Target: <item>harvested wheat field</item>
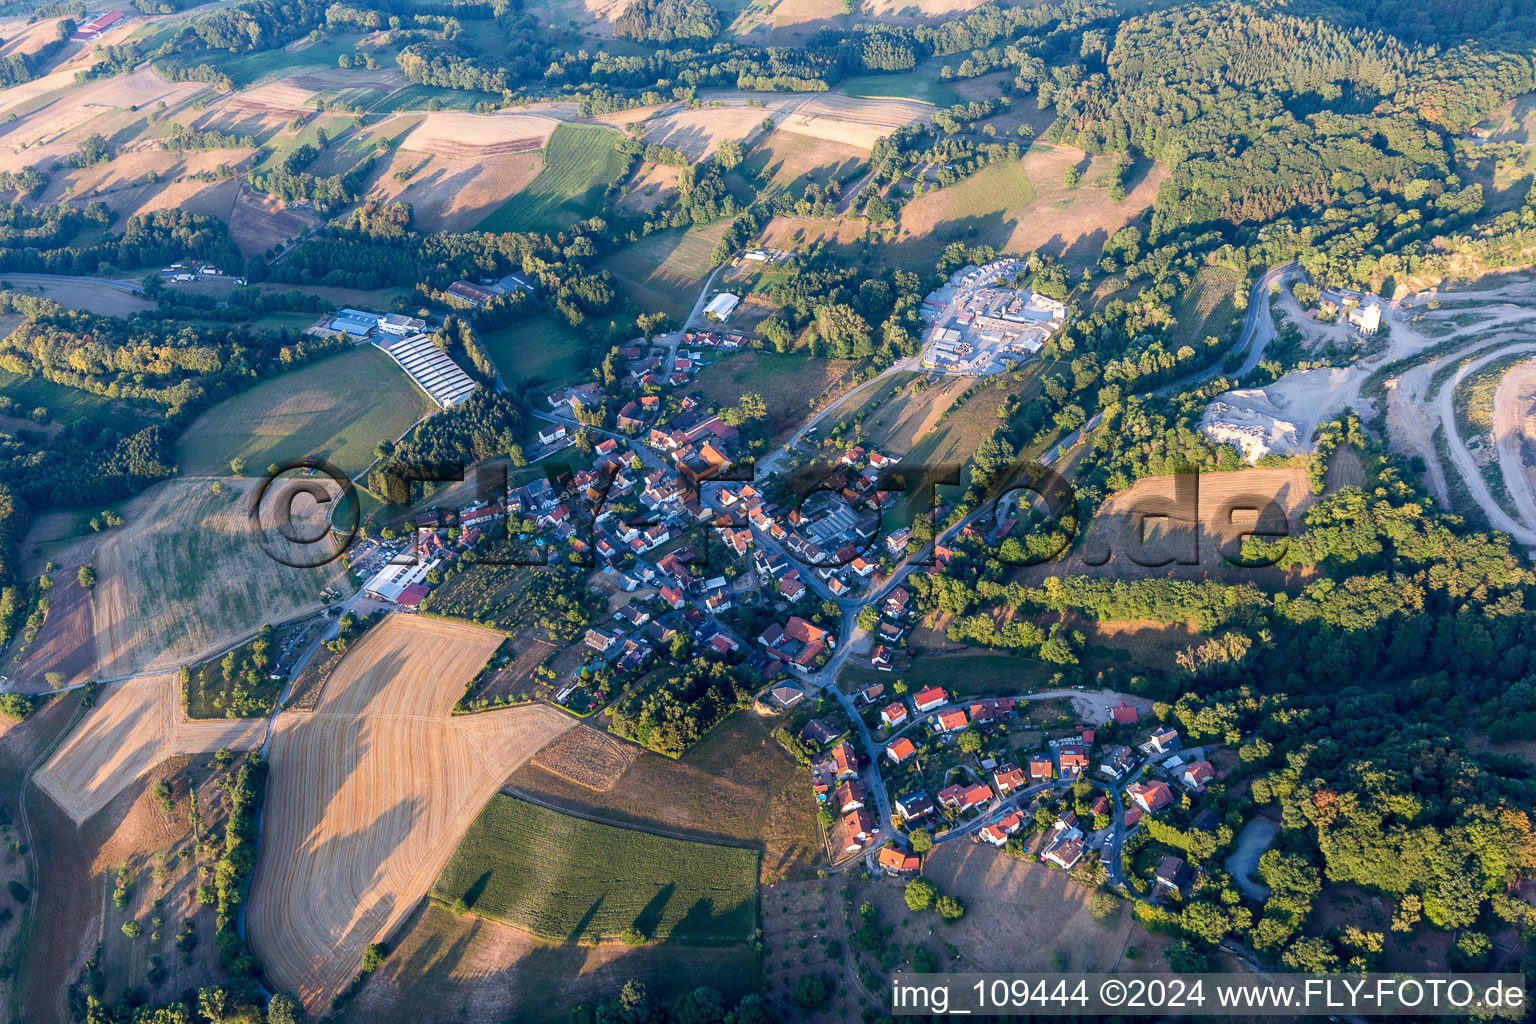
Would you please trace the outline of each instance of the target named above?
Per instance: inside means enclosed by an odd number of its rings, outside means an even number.
[[[96,705],[70,733],[66,741],[34,776],[36,783],[79,826],[145,773],[173,755],[211,752],[221,748],[256,749],[265,735],[266,719],[188,721],[182,715],[179,673],[167,672],[156,676],[125,681],[105,687]]]
[[[638,749],[588,725],[578,725],[537,753],[531,764],[597,792],[605,792],[611,789],[634,762]]]
[[[93,610],[90,592],[79,585],[72,570],[67,570],[61,583],[56,584],[42,630],[26,654],[26,659],[14,673],[16,692],[33,693],[83,682],[94,673],[96,665]],[[51,682],[48,677],[56,673],[58,678]]]
[[[480,114],[464,112],[436,112],[428,114],[400,143],[400,149],[462,159],[530,152],[543,149],[560,121],[550,117],[521,114]]]
[[[544,168],[541,152],[506,153],[477,159],[458,159],[428,155],[403,149],[393,151],[380,160],[369,190],[369,198],[384,201],[404,200],[412,205],[413,223],[423,230],[458,231],[470,230],[535,179]],[[409,171],[405,182],[396,176]]]
[[[301,84],[296,79],[288,78],[238,92],[232,96],[227,106],[255,112],[294,115],[311,113],[306,103],[319,89],[309,85]]]
[[[768,101],[767,107],[748,107],[743,103],[738,106],[701,108],[693,110],[683,109],[651,118],[645,122],[645,141],[663,144],[679,150],[691,159],[698,160],[713,154],[723,140],[732,139],[745,144],[762,134],[764,118],[778,119],[786,109],[792,109],[799,100]]]
[[[263,540],[292,563],[316,559],[313,547],[285,543],[269,528],[261,531],[250,519],[250,500],[260,482],[246,479],[226,479],[221,493],[214,493],[210,480],[175,480],[152,488],[128,504],[125,527],[108,534],[94,552],[98,581],[94,594],[98,671],[104,679],[177,666],[222,649],[255,632],[263,623],[278,623],[322,608],[324,589],[351,590],[339,561],[319,568],[294,568],[275,559],[263,545]],[[309,497],[295,498],[294,530],[310,535],[323,524],[325,511]],[[272,491],[262,509],[286,502],[282,491]]]
[[[845,144],[867,150],[897,128],[925,118],[934,110],[931,106],[911,101],[888,99],[865,99],[825,93],[803,103],[778,126],[783,131]]]
[[[575,722],[550,706],[533,705],[455,718],[449,712],[464,686],[502,642],[502,635],[476,626],[394,614],[352,648],[326,682],[313,713],[278,715],[270,747],[271,774],[263,813],[263,837],[247,915],[248,939],[275,989],[292,992],[315,1014],[354,975],[365,946],[384,937],[411,914],[449,859],[468,826],[511,771]]]
[[[1304,467],[1290,467],[1145,478],[1108,500],[1089,524],[1082,546],[1064,563],[1048,563],[1026,571],[1031,574],[1059,575],[1064,572],[1133,577],[1230,573],[1260,580],[1248,574],[1276,571],[1232,567],[1226,559],[1238,559],[1242,533],[1254,531],[1259,518],[1253,510],[1274,506],[1261,517],[1263,532],[1299,536],[1303,512],[1315,501]]]
[[[56,171],[40,198],[46,202],[70,202],[99,201],[121,215],[130,216],[165,208],[182,208],[227,219],[233,206],[238,179],[231,178],[220,181],[199,181],[188,176],[202,172],[214,172],[221,163],[239,169],[254,150],[234,149],[180,153],[152,148],[123,149],[110,161],[87,167]]]

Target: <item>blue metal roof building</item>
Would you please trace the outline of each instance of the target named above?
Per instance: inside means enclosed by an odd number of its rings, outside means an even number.
[[[332,330],[359,337],[365,337],[378,326],[382,316],[350,308],[346,308],[337,312],[328,325]]]

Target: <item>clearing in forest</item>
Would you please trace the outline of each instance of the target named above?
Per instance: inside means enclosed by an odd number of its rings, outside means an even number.
[[[272,734],[261,854],[254,875],[247,918],[248,939],[276,989],[294,993],[314,1014],[357,972],[365,945],[383,939],[410,914],[447,862],[472,819],[511,771],[575,722],[550,706],[530,705],[453,718],[449,712],[465,686],[505,638],[499,633],[471,625],[417,616],[392,615],[355,643],[328,678],[312,713],[279,713]]]

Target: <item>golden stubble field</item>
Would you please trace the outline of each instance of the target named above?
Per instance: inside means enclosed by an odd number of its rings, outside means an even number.
[[[538,704],[453,719],[449,711],[465,685],[502,641],[501,634],[470,625],[395,614],[354,645],[326,683],[313,713],[278,715],[269,750],[271,769],[263,812],[263,836],[247,914],[247,939],[276,989],[293,992],[314,1014],[356,973],[365,946],[388,935],[416,909],[476,814],[512,771],[576,722],[553,708]]]
[[[168,673],[125,681],[104,688],[97,702],[33,778],[38,786],[79,826],[151,769],[173,755],[207,753],[223,748],[246,750],[260,746],[265,732],[265,719],[245,719],[192,721],[185,718],[181,707],[179,674]]]

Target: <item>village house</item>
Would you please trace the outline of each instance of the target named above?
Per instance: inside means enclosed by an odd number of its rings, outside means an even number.
[[[1180,744],[1180,739],[1177,731],[1171,728],[1163,728],[1154,732],[1149,738],[1148,746],[1157,753],[1164,753],[1178,748]]]
[[[993,773],[992,779],[1000,794],[1006,796],[1015,790],[1024,786],[1026,781],[1025,774],[1016,764],[1006,764],[996,769]]]
[[[836,810],[841,813],[857,810],[864,807],[866,795],[864,788],[858,782],[850,781],[838,787],[834,794],[833,805]]]
[[[618,645],[619,639],[617,635],[610,635],[596,629],[588,629],[585,634],[584,641],[586,645],[601,653],[606,653]]]
[[[1111,709],[1111,717],[1116,724],[1135,724],[1139,718],[1139,712],[1136,707],[1122,700]]]
[[[1189,788],[1197,791],[1203,791],[1205,784],[1215,777],[1215,771],[1212,765],[1207,761],[1195,761],[1183,767],[1178,774],[1179,781]]]
[[[781,709],[786,710],[800,703],[805,698],[805,693],[799,686],[784,684],[772,688],[769,692],[771,702]]]
[[[856,706],[870,706],[884,694],[885,685],[877,682],[866,685],[855,692],[854,701]]]
[[[1062,779],[1075,780],[1089,769],[1089,757],[1086,748],[1080,743],[1063,743],[1058,748],[1058,755]]]
[[[1163,858],[1156,872],[1156,883],[1158,887],[1182,894],[1184,890],[1193,878],[1193,873],[1186,861],[1182,858],[1170,855]]]
[[[953,708],[940,713],[935,718],[932,724],[935,732],[942,734],[955,732],[965,729],[969,723],[966,713],[963,709]]]
[[[997,847],[1002,847],[1006,844],[1008,837],[1019,831],[1023,826],[1025,819],[1018,811],[1010,811],[999,819],[983,827],[978,833],[981,840]]]
[[[910,739],[903,737],[886,747],[885,752],[888,758],[895,764],[899,764],[916,754],[916,747]]]
[[[1159,779],[1144,783],[1134,783],[1125,791],[1141,809],[1147,813],[1154,813],[1172,803],[1172,793],[1168,786]]]
[[[1054,846],[1041,856],[1041,860],[1050,862],[1065,870],[1070,870],[1080,862],[1084,854],[1084,841],[1080,838],[1074,838]]]
[[[843,741],[833,748],[832,756],[836,771],[837,778],[841,780],[856,779],[859,774],[857,753],[849,742]]]
[[[870,656],[871,666],[880,671],[891,671],[893,652],[882,643],[875,647]]]
[[[920,713],[927,712],[948,702],[948,695],[943,688],[930,686],[923,689],[914,695],[913,701],[916,711]]]
[[[877,865],[883,871],[890,874],[912,873],[920,870],[920,859],[918,855],[906,852],[893,845],[887,845],[880,850],[877,856]]]
[[[904,702],[897,700],[883,708],[880,713],[881,722],[888,729],[894,729],[898,727],[908,719],[909,715],[908,709]]]
[[[1113,779],[1118,779],[1125,775],[1135,763],[1135,756],[1131,748],[1121,745],[1113,748],[1102,758],[1098,768],[1099,772]]]
[[[1030,780],[1034,782],[1052,781],[1055,777],[1055,766],[1053,760],[1047,755],[1040,754],[1030,756],[1028,764]]]
[[[907,822],[912,822],[920,820],[933,812],[935,806],[931,797],[924,791],[917,791],[897,798],[894,803],[895,811]]]
[[[961,814],[990,803],[993,797],[992,791],[988,786],[977,784],[966,786],[957,784],[945,788],[938,793],[938,800],[941,805],[954,808]]]
[[[884,606],[884,614],[888,619],[899,620],[906,615],[910,598],[910,593],[903,588],[897,587],[887,596]]]
[[[800,740],[814,743],[818,746],[824,747],[835,739],[838,733],[822,719],[814,718],[807,722],[800,732]]]
[[[855,852],[863,848],[865,844],[872,840],[877,831],[870,816],[862,809],[846,815],[839,823],[839,831],[844,851]]]

